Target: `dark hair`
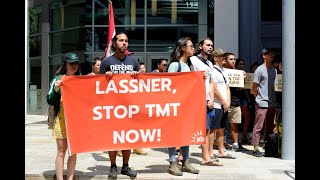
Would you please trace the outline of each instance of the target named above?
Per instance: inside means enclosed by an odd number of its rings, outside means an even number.
[[[253,66],[259,66],[260,64],[256,61],[250,65],[250,71],[253,72],[252,70]]]
[[[103,60],[98,57],[95,57],[91,62],[91,66],[95,65],[97,61],[101,61]]]
[[[237,58],[235,63],[235,67],[236,66],[241,62],[245,63],[244,59],[238,58]]]
[[[66,69],[67,64],[68,63],[64,61],[63,63],[58,69],[55,74],[56,75],[62,74],[62,75],[66,74],[67,68]],[[81,75],[81,71],[80,62],[78,68],[78,69],[75,73],[75,75]]]
[[[170,56],[170,62],[168,66],[169,69],[169,65],[173,62],[178,62],[182,56],[182,52],[183,52],[182,48],[186,46],[187,41],[191,41],[193,40],[189,37],[183,37],[179,39],[176,43],[175,47],[171,53]],[[189,67],[192,65],[192,64],[189,57],[188,56],[187,63]]]
[[[214,66],[215,64],[215,62],[213,53],[212,52],[208,58],[208,61],[209,59]]]
[[[226,52],[225,51],[224,56],[227,60],[227,57],[231,55],[235,56],[235,54],[230,52]]]
[[[168,60],[164,58],[160,58],[159,60],[158,58],[157,65],[159,65],[164,61],[168,62]]]
[[[209,40],[213,42],[211,38],[207,37],[199,41],[199,42],[197,46],[195,55],[197,55],[201,53],[202,49],[199,49],[199,46],[204,44],[205,39],[206,40]]]
[[[123,34],[127,36],[128,35],[124,32],[117,32],[113,38],[112,39],[111,51],[114,52],[115,52],[115,46],[113,45],[113,41],[115,43],[116,42],[118,37],[117,36],[121,34]]]

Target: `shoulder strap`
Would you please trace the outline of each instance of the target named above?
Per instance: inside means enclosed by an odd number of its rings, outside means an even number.
[[[226,84],[226,82],[227,82],[223,74],[220,69],[216,68],[218,67],[213,66],[213,68],[214,68],[221,73]]]
[[[211,68],[209,65],[210,64],[207,64],[205,60],[201,57],[197,55],[196,56],[197,58],[206,65],[210,67]]]
[[[178,69],[177,72],[181,72],[181,65],[180,61],[177,61],[178,65]],[[172,61],[170,61],[167,67],[166,71],[167,73],[170,65],[171,65]]]
[[[181,64],[179,60],[178,62],[178,71],[176,72],[181,72]]]

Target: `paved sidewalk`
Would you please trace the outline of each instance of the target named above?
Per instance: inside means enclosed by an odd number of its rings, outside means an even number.
[[[149,154],[146,156],[137,155],[132,153],[130,160],[129,165],[139,172],[135,179],[233,179],[241,180],[248,179],[253,180],[257,179],[272,180],[291,180],[295,178],[295,160],[283,160],[276,158],[264,157],[258,158],[251,155],[253,147],[249,145],[245,146],[250,151],[238,152],[228,150],[229,153],[236,157],[236,159],[219,159],[224,165],[220,167],[215,166],[211,167],[198,165],[201,161],[201,148],[193,144],[190,148],[190,161],[201,171],[197,175],[184,172],[182,176],[173,176],[167,173],[168,165],[168,156],[166,148],[149,149]],[[40,115],[27,115],[25,122],[25,180],[36,180],[53,179],[55,172],[56,143],[51,134],[51,130],[47,129],[46,118]],[[107,179],[110,166],[108,154],[104,152],[93,152],[89,153],[82,153],[78,154],[75,179],[83,180],[88,179],[94,180],[99,179]],[[129,177],[120,174],[120,169],[122,165],[122,158],[117,156],[118,174],[118,179],[130,179]]]

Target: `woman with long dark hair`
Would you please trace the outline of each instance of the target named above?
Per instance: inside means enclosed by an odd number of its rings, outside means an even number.
[[[55,74],[55,76],[51,82],[50,85],[49,91],[47,95],[47,103],[54,106],[56,116],[54,121],[53,130],[53,136],[56,140],[57,148],[57,153],[55,163],[55,168],[56,176],[57,180],[63,180],[64,159],[68,145],[66,131],[64,112],[63,104],[60,86],[61,88],[62,81],[60,80],[61,76],[67,76],[80,75],[79,58],[75,53],[67,53],[64,57],[63,63],[60,67]],[[72,154],[72,155],[68,157],[67,166],[67,180],[73,180],[74,174],[76,163],[76,154]]]
[[[169,65],[168,68],[168,72],[188,72],[192,71],[192,67],[191,62],[189,59],[193,54],[194,53],[194,49],[193,44],[190,37],[183,37],[178,40],[174,49],[170,56],[171,60]],[[199,170],[193,167],[190,162],[189,159],[189,144],[188,146],[184,146],[180,147],[180,152],[182,155],[182,169],[187,172],[194,174],[198,174]],[[176,147],[169,147],[168,149],[169,155],[169,159],[170,163],[168,171],[171,174],[177,176],[182,176],[182,172],[178,166],[177,164],[176,153]]]

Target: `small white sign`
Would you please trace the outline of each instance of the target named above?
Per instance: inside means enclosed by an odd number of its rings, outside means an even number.
[[[275,84],[275,91],[280,92],[282,92],[282,74],[277,74],[277,78]]]
[[[229,86],[232,87],[244,87],[244,74],[242,70],[230,69],[226,69],[226,74],[228,75],[229,81]]]

